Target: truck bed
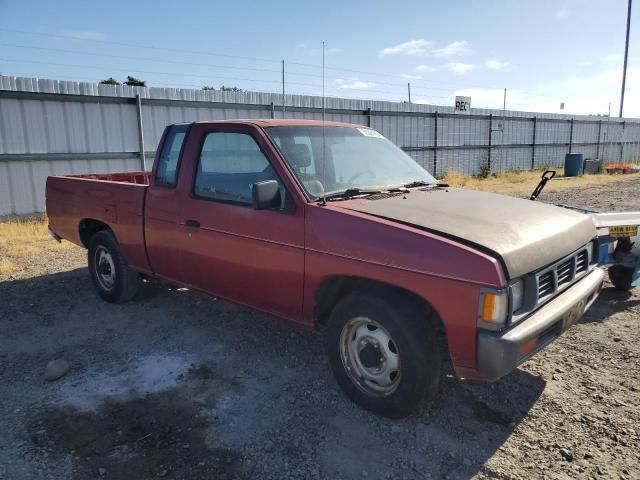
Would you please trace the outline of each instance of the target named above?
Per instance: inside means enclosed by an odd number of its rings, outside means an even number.
[[[86,248],[84,232],[89,228],[94,228],[102,223],[111,226],[130,265],[142,271],[148,271],[144,242],[144,222],[143,218],[146,189],[150,180],[150,172],[118,173],[74,175],[48,177],[46,185],[46,206],[50,229],[59,237]]]

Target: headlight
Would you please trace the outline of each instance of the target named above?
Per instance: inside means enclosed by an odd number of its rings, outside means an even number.
[[[498,330],[505,326],[509,315],[508,306],[509,308],[509,298],[507,290],[486,290],[481,292],[478,311],[478,327],[483,329]]]
[[[524,303],[524,284],[522,280],[520,280],[515,283],[511,285],[510,290],[511,288],[512,302],[512,312],[516,312],[521,309]]]

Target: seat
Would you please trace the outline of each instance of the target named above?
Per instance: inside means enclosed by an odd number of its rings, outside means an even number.
[[[317,197],[321,196],[324,192],[324,187],[315,174],[311,174],[301,171],[312,165],[312,161],[311,152],[308,146],[304,144],[297,144],[290,144],[284,148],[284,153],[289,164],[303,184],[308,192]]]

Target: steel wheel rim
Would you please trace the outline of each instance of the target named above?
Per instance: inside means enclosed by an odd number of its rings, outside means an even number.
[[[343,327],[340,337],[340,354],[346,373],[355,385],[362,391],[368,395],[379,397],[388,396],[396,390],[400,382],[401,372],[400,353],[396,343],[386,329],[376,321],[363,317],[356,317],[351,320]]]
[[[104,290],[108,291],[112,290],[115,283],[115,268],[112,256],[105,247],[101,246],[96,249],[94,261],[95,267],[94,267],[97,280],[100,285]]]

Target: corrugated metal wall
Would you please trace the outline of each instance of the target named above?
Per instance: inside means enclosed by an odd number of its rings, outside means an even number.
[[[283,95],[267,93],[206,91],[198,90],[100,85],[89,83],[0,76],[0,215],[30,213],[44,210],[44,184],[48,175],[141,170],[140,142],[136,96],[140,95],[144,140],[149,166],[153,153],[165,126],[169,123],[240,118],[292,118],[321,119],[321,97],[285,95],[286,113],[282,113]],[[369,125],[403,148],[420,164],[436,175],[452,170],[474,175],[487,168],[495,171],[561,165],[571,145],[573,152],[584,152],[588,158],[601,158],[604,162],[640,161],[640,121],[566,115],[474,109],[472,115],[455,115],[452,107],[332,98],[326,98],[327,119]]]

